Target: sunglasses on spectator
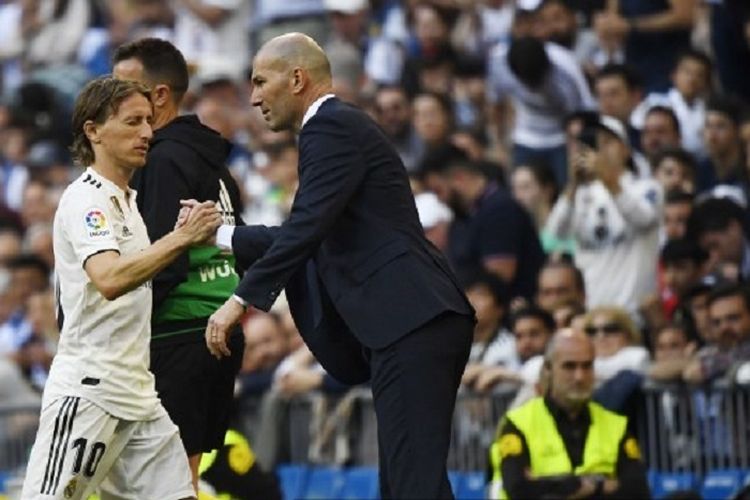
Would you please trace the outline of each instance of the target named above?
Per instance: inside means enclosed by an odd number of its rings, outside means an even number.
[[[585,333],[590,336],[596,336],[597,332],[601,332],[608,336],[614,335],[622,332],[622,328],[616,323],[609,323],[599,326],[589,326],[584,329]]]

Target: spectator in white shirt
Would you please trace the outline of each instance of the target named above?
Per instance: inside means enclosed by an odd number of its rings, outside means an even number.
[[[515,113],[515,123],[512,131],[513,153],[513,164],[518,165],[536,161],[545,161],[552,166],[559,184],[564,185],[567,176],[565,147],[564,118],[574,111],[594,108],[595,104],[580,66],[570,51],[554,43],[545,43],[533,37],[521,37],[513,40],[510,45],[500,44],[493,49],[488,59],[488,100],[500,108],[509,98],[513,105]]]
[[[656,265],[658,254],[659,223],[662,206],[662,190],[654,179],[637,178],[629,168],[630,151],[624,126],[615,118],[602,116],[594,130],[584,130],[580,137],[592,146],[579,141],[578,152],[571,160],[570,182],[558,200],[548,220],[547,227],[557,237],[574,237],[577,244],[575,263],[583,272],[589,305],[618,305],[635,314],[640,297],[656,290]]]

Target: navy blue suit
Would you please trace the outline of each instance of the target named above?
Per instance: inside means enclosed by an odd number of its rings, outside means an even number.
[[[473,328],[473,311],[442,254],[423,235],[404,166],[383,132],[365,113],[334,98],[324,102],[315,115],[303,126],[299,138],[299,187],[288,220],[280,227],[249,226],[236,228],[231,245],[240,265],[248,269],[235,293],[257,309],[268,310],[284,287],[296,323],[307,344],[328,372],[344,383],[360,383],[371,379],[379,429],[382,496],[437,498],[451,496],[445,469],[455,395],[468,354]]]

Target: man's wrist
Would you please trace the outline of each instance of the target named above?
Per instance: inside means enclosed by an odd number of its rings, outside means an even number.
[[[237,295],[233,293],[232,297],[235,301],[236,302],[245,308],[247,308],[249,304],[247,304],[249,303]]]

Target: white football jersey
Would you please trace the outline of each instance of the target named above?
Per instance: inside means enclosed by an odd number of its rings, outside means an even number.
[[[137,208],[134,189],[127,193],[89,167],[77,180],[70,184],[63,194],[54,219],[54,247],[58,312],[63,320],[59,344],[45,389],[43,406],[59,397],[74,395],[88,399],[112,415],[127,420],[153,420],[164,412],[156,392],[153,374],[149,371],[150,355],[149,347],[152,294],[150,281],[112,301],[106,300],[93,284],[83,267],[90,256],[106,251],[118,251],[122,256],[139,252],[151,245],[146,228]]]

